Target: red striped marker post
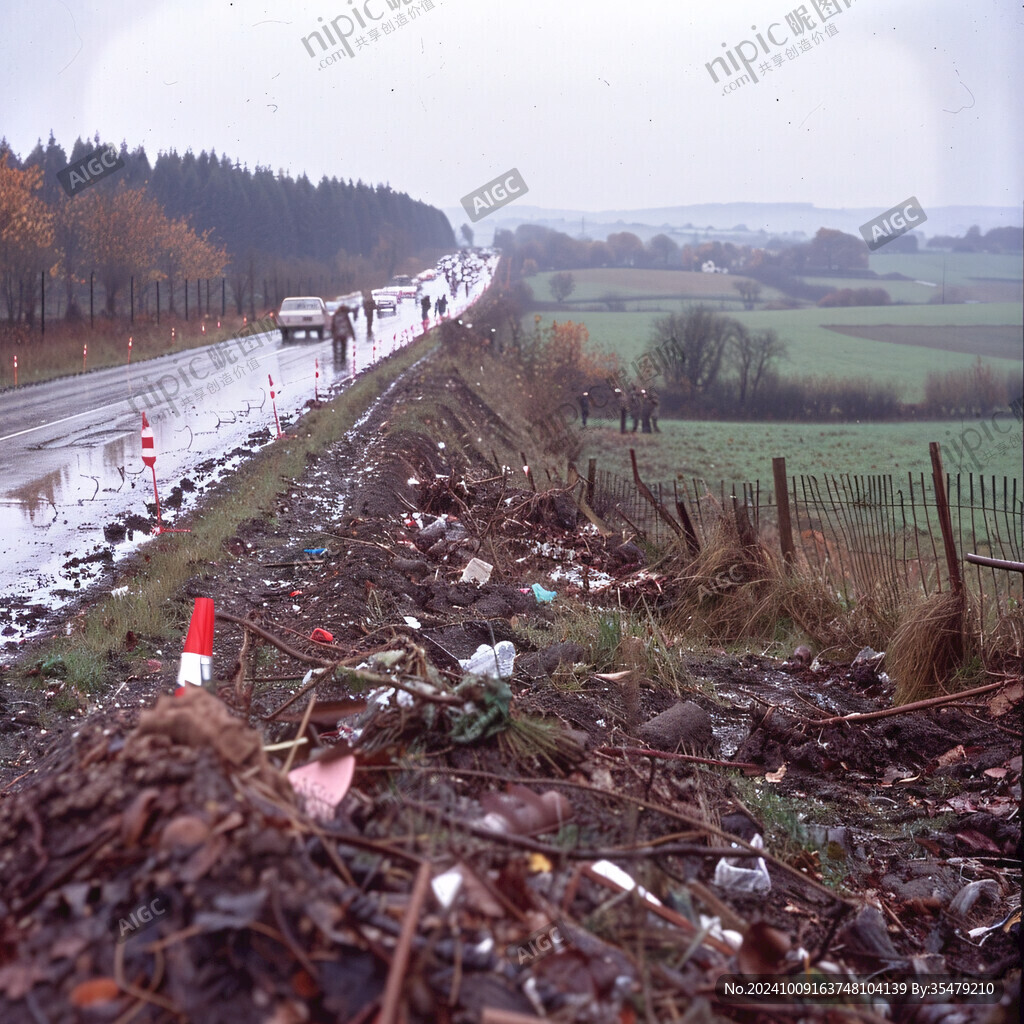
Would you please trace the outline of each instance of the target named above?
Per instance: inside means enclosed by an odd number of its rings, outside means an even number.
[[[315,368],[314,389],[315,401],[319,402],[318,393],[319,369],[318,358],[315,358]]]
[[[154,491],[157,513],[157,525],[153,532],[157,536],[163,532],[155,468],[156,457],[155,452],[155,441],[153,431],[149,424],[146,413],[142,411],[142,428],[141,433],[142,461],[152,472]]]
[[[176,696],[181,695],[189,684],[212,689],[213,645],[215,609],[213,600],[205,597],[195,598],[194,608],[186,638],[178,672]]]
[[[130,337],[128,343],[128,358],[127,362],[129,366],[130,364],[131,357],[132,351],[132,337]]]
[[[142,411],[142,428],[141,433],[142,459],[145,465],[151,468],[152,474],[155,500],[157,512],[157,525],[153,531],[153,535],[159,535],[165,533],[177,533],[192,532],[187,529],[162,528],[161,513],[157,485],[155,466],[156,459],[154,435],[147,418],[146,413]]]
[[[283,436],[280,427],[278,415],[276,409],[276,399],[274,387],[271,375],[268,372],[268,379],[270,387],[270,394],[277,432],[277,438],[279,439]]]
[[[17,355],[14,355],[13,359],[14,367],[13,365],[14,373],[14,386],[17,387],[18,385],[18,366]]]
[[[87,350],[87,343],[83,345],[83,373],[86,372]]]

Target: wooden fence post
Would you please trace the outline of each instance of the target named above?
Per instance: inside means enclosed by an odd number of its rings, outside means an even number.
[[[772,465],[778,512],[778,522],[781,548],[785,563],[787,567],[792,565],[795,555],[795,549],[793,540],[785,457],[775,457],[772,461]]]
[[[963,584],[955,542],[953,535],[950,512],[944,482],[939,442],[930,442],[929,446],[938,517],[943,539],[951,588],[954,594],[960,594],[963,589]]]
[[[588,465],[586,492],[586,500],[588,505],[592,508],[596,478],[596,458],[589,458]]]
[[[635,486],[639,492],[650,504],[654,509],[659,517],[671,528],[677,537],[684,537],[684,531],[678,522],[674,519],[670,515],[640,478],[636,458],[635,449],[630,448],[630,455]]]

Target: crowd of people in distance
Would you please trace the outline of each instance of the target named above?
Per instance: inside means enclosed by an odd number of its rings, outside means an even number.
[[[632,432],[637,432],[638,428],[644,433],[660,432],[658,421],[660,401],[657,391],[653,387],[642,388],[633,382],[624,389],[616,386],[614,393],[618,403],[621,434],[627,433],[627,416],[632,422]],[[590,391],[584,391],[579,398],[580,418],[582,427],[586,428],[590,410]]]

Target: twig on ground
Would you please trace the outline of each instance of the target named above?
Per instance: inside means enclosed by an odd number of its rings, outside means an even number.
[[[223,611],[215,611],[215,618],[219,620],[232,623],[255,633],[290,657],[308,664],[312,664],[322,667],[332,667],[335,663],[308,655],[293,648],[282,640],[262,627],[257,625],[248,619],[244,619]]]
[[[890,717],[954,702],[996,690],[1008,684],[1005,680],[958,693],[944,695],[874,712],[862,713],[855,712],[844,716],[835,716],[823,719],[807,719],[812,725],[819,726],[846,723],[854,724],[864,721]]]
[[[609,757],[614,756],[620,758],[631,756],[641,756],[665,760],[675,760],[721,767],[760,770],[762,766],[744,762],[734,762],[705,758],[693,755],[675,753],[645,748],[603,746],[595,749],[595,753]]]
[[[405,911],[403,925],[390,967],[378,1017],[379,1024],[395,1024],[399,1019],[398,1015],[401,992],[405,981],[414,932],[418,925],[422,909],[429,887],[432,870],[430,863],[423,862],[417,873],[409,903]]]

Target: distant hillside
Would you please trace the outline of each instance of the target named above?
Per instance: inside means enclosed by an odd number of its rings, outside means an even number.
[[[513,230],[523,222],[541,225],[577,237],[582,233],[591,238],[602,239],[612,232],[631,231],[645,241],[657,233],[666,233],[678,242],[717,237],[752,243],[760,236],[802,234],[810,238],[822,226],[858,235],[860,225],[889,208],[881,204],[876,208],[846,209],[819,208],[810,203],[754,203],[736,202],[628,210],[588,211],[544,208],[520,203],[513,203],[472,226],[477,244],[489,244],[496,229]],[[929,208],[926,196],[918,196],[928,217],[922,229],[923,235],[963,235],[974,224],[984,232],[994,227],[1019,226],[1024,220],[1021,208],[960,205]],[[460,206],[444,210],[456,231],[468,219]],[[893,198],[889,206],[907,197]]]

